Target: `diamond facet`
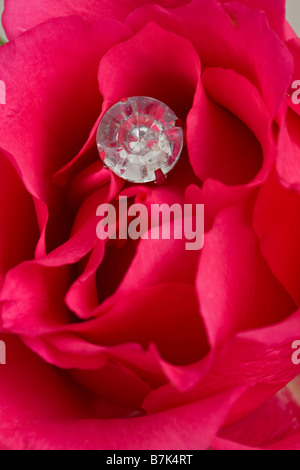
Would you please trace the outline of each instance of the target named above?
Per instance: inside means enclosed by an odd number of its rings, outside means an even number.
[[[156,181],[156,174],[158,170],[164,175],[171,171],[179,159],[183,146],[183,129],[177,126],[177,116],[167,105],[153,98],[143,97],[132,97],[117,103],[106,112],[100,123],[97,134],[97,143],[100,156],[104,159],[105,166],[110,169],[118,176],[133,183],[146,183]]]

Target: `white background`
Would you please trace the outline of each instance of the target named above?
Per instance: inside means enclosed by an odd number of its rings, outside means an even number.
[[[298,34],[300,37],[300,0],[286,0],[287,10],[287,18],[291,24]],[[4,0],[0,0],[0,14],[2,13]],[[0,37],[3,37],[3,31],[1,25],[0,28]],[[157,3],[159,3],[159,0],[157,0]]]
[[[287,18],[290,23],[299,36],[300,36],[300,0],[286,0]]]

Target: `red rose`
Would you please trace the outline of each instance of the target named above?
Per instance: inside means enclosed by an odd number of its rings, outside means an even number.
[[[0,105],[0,219],[1,339],[7,344],[7,365],[1,365],[1,403],[0,446],[4,449],[300,449],[300,415],[297,376],[300,369],[292,362],[292,344],[300,338],[300,250],[299,246],[300,226],[300,110],[287,95],[292,81],[300,78],[300,44],[285,21],[284,0],[261,0],[229,2],[213,0],[161,0],[160,5],[140,0],[38,0],[5,0],[4,26],[10,42],[0,48],[0,78],[6,85],[6,105]],[[98,123],[108,108],[126,96],[151,96],[169,105],[186,124],[187,146],[166,184],[160,187],[126,184],[104,168],[98,156],[95,137]],[[121,193],[149,207],[153,203],[205,203],[206,235],[203,251],[186,251],[184,240],[144,240],[122,244],[101,241],[96,238],[96,209],[99,204],[116,201]]]

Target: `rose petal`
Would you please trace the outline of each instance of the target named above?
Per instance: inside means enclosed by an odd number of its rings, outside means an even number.
[[[217,216],[212,231],[207,233],[200,263],[197,283],[199,301],[209,337],[213,345],[222,343],[231,335],[239,331],[261,327],[281,321],[296,310],[296,306],[269,269],[260,251],[259,244],[254,232],[251,228],[252,202],[247,205],[237,205],[224,210]]]
[[[100,64],[99,75],[100,90],[107,103],[111,105],[126,97],[135,96],[153,96],[167,104],[177,113],[178,117],[183,118],[191,105],[196,85],[200,72],[200,65],[198,57],[191,44],[185,39],[163,29],[153,23],[148,25],[126,42],[114,47],[105,55]],[[120,82],[120,73],[123,77]]]
[[[0,426],[0,442],[2,447],[17,449],[49,449],[77,450],[82,449],[89,450],[128,450],[132,449],[143,450],[179,450],[183,449],[190,450],[196,449],[205,450],[209,448],[213,439],[224,421],[229,409],[240,394],[240,390],[235,390],[220,395],[216,395],[206,400],[177,409],[151,416],[126,420],[64,420],[24,421],[20,424],[2,420]]]
[[[0,108],[2,128],[0,139],[0,146],[12,155],[16,162],[26,186],[31,193],[44,201],[49,201],[51,187],[50,176],[74,156],[83,145],[101,109],[101,100],[97,80],[97,72],[100,59],[111,46],[128,37],[128,29],[114,20],[104,19],[92,24],[85,22],[77,16],[61,19],[53,19],[28,32],[13,42],[6,44],[0,51],[0,78],[5,81],[7,90],[7,105]]]
[[[35,248],[38,238],[38,230],[33,201],[23,184],[15,169],[8,159],[0,152],[0,185],[1,189],[0,196],[0,218],[1,222],[0,227],[0,287],[7,271],[21,262],[33,258]]]
[[[20,426],[24,423],[33,420],[54,419],[88,418],[92,416],[89,400],[84,400],[79,386],[64,379],[61,373],[46,363],[22,344],[19,338],[1,335],[1,339],[5,341],[7,352],[7,364],[1,367],[1,385],[0,389],[1,411],[1,425],[5,426],[8,433],[12,426]],[[3,435],[0,430],[0,446],[3,446]]]
[[[14,333],[34,336],[51,331],[60,327],[71,320],[70,315],[64,303],[64,297],[68,283],[70,283],[68,267],[50,268],[42,266],[34,262],[26,262],[16,267],[7,274],[1,293],[2,325],[6,331],[13,331]]]
[[[240,444],[223,439],[217,438],[215,438],[212,445],[212,449],[218,451],[231,451],[235,450],[242,451],[257,450],[259,449],[254,449]]]
[[[168,282],[173,282],[193,285],[195,279],[199,255],[200,251],[186,251],[186,245],[187,241],[185,239],[177,240],[172,239],[168,240],[156,239],[151,239],[159,230],[154,229],[148,233],[149,239],[144,239],[140,242],[135,256],[131,263],[129,268],[123,279],[119,289],[119,293],[126,292],[140,288],[162,284]],[[177,221],[179,222],[170,225],[171,232],[178,227],[182,227],[182,220]]]
[[[280,125],[278,145],[277,169],[279,178],[282,184],[289,189],[300,192],[300,140],[299,136],[300,124],[300,116],[290,109],[289,108],[285,119]]]
[[[263,179],[270,166],[272,159],[272,147],[271,122],[260,95],[254,86],[242,76],[230,70],[215,69],[209,68],[204,71],[202,79],[204,86],[199,84],[192,109],[188,116],[187,127],[187,140],[191,162],[196,175],[202,180],[211,179],[217,179],[228,185],[240,185],[248,183],[257,184]]]
[[[279,281],[291,296],[298,306],[300,305],[300,248],[299,244],[300,230],[299,214],[300,210],[300,195],[295,192],[288,191],[279,184],[276,174],[272,173],[268,181],[261,189],[255,208],[253,222],[255,230],[260,240],[260,248],[271,270]]]
[[[140,375],[127,368],[123,365],[116,363],[112,361],[108,361],[104,366],[95,370],[84,370],[74,369],[70,372],[70,376],[86,390],[94,396],[130,410],[127,415],[128,416],[133,413],[143,414],[142,405],[144,398],[152,389]]]
[[[271,5],[270,0],[251,0],[251,2],[248,0],[236,0],[239,2],[246,6],[246,7],[265,12],[267,16],[269,22],[271,26],[281,39],[285,38],[284,37],[285,13],[285,0],[274,0]],[[228,3],[228,0],[218,0],[222,3]]]
[[[297,433],[282,441],[276,443],[265,448],[264,450],[274,451],[283,450],[300,450],[300,433]]]
[[[9,39],[13,39],[18,35],[52,18],[63,17],[76,14],[87,20],[105,17],[111,17],[122,21],[132,10],[146,3],[151,3],[151,0],[122,0],[121,4],[118,0],[28,0],[24,1],[20,0],[6,0],[3,18],[3,22],[6,33]],[[188,0],[161,0],[162,6],[174,8],[174,6],[181,5],[188,2]]]
[[[241,405],[233,410],[235,420],[238,414],[240,419],[248,414],[286,384],[293,380],[299,371],[292,362],[292,351],[291,346],[298,338],[300,315],[299,311],[283,322],[261,329],[257,329],[240,333],[227,342],[226,346],[219,351],[215,351],[206,376],[191,390],[179,392],[169,385],[165,385],[151,393],[144,402],[144,407],[149,414],[202,399],[216,392],[241,383],[261,388],[254,392],[254,401],[252,394],[251,399],[245,400],[241,396]]]
[[[220,433],[220,437],[251,447],[261,448],[265,449],[298,434],[300,429],[300,407],[289,387],[286,387],[251,414],[242,420],[230,426],[225,427]]]
[[[194,362],[203,357],[207,350],[207,345],[202,323],[198,310],[194,287],[187,284],[168,283],[150,287],[127,291],[118,296],[118,292],[99,307],[98,312],[99,317],[89,323],[86,322],[75,329],[81,332],[81,336],[92,342],[109,346],[118,345],[124,343],[137,343],[143,345],[145,349],[149,344],[154,343],[164,359],[175,365],[184,365]]]
[[[271,28],[264,12],[249,8],[237,2],[229,2],[223,5],[214,0],[196,0],[171,11],[166,11],[159,7],[150,5],[135,11],[127,18],[126,23],[136,31],[150,21],[155,21],[165,28],[189,39],[196,48],[204,67],[219,67],[232,70],[245,77],[254,84],[261,93],[270,112],[274,117],[285,96],[290,85],[293,68],[293,63],[291,55],[288,49],[282,46],[282,42]],[[279,9],[272,14],[277,17]],[[267,9],[271,12],[271,6]],[[279,13],[280,18],[283,13]]]

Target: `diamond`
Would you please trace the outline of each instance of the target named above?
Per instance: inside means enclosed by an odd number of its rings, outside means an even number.
[[[156,181],[158,172],[164,176],[172,170],[178,161],[183,147],[183,129],[177,125],[178,119],[174,112],[166,105],[160,101],[153,98],[143,97],[131,97],[116,104],[109,109],[101,120],[97,133],[97,144],[100,155],[106,167],[114,172],[118,176],[132,183],[146,183]]]

